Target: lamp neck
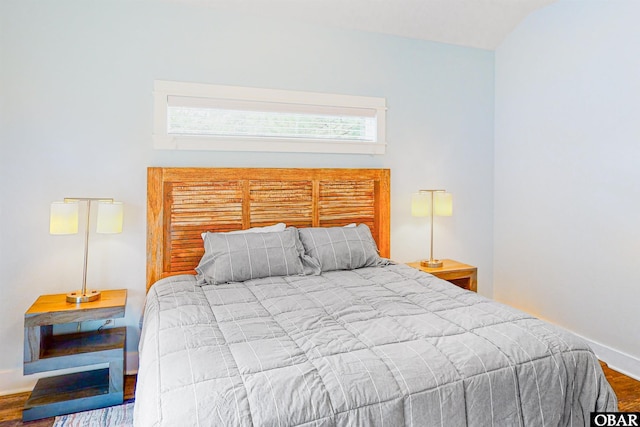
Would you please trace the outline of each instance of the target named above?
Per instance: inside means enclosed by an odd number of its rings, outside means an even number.
[[[85,226],[84,254],[83,276],[82,289],[82,296],[86,296],[86,279],[87,275],[88,255],[88,244],[90,228],[90,219],[91,201],[95,199],[83,199],[87,201],[87,210]]]
[[[430,226],[430,255],[429,260],[431,263],[434,261],[433,256],[434,228],[433,226],[434,222],[435,211],[434,200],[434,191],[430,191],[431,201],[431,205]]]

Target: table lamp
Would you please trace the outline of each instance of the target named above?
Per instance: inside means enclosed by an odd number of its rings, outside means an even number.
[[[87,290],[86,284],[88,253],[88,246],[90,227],[90,220],[91,204],[95,201],[98,205],[96,232],[105,234],[118,233],[122,232],[123,214],[123,202],[116,202],[109,198],[66,198],[61,202],[52,202],[50,213],[50,234],[58,235],[65,234],[76,234],[78,230],[79,202],[87,202],[84,247],[84,261],[82,289],[67,293],[66,301],[72,303],[80,303],[98,300],[101,295],[99,290]]]
[[[430,256],[428,260],[423,260],[420,262],[421,266],[431,268],[438,268],[443,266],[443,261],[433,258],[433,243],[434,239],[433,222],[434,216],[452,216],[452,195],[444,190],[420,190],[412,195],[412,216],[421,217],[430,217]]]

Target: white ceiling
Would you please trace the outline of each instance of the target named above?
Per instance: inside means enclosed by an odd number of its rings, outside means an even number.
[[[537,9],[552,3],[557,0],[170,0],[269,17],[278,16],[299,21],[336,27],[388,34],[492,50],[496,48],[509,33],[528,15]]]

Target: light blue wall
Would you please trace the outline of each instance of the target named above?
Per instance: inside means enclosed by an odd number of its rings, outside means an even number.
[[[88,274],[90,285],[100,288],[126,288],[130,291],[125,322],[130,328],[128,352],[136,352],[137,328],[145,291],[146,167],[152,165],[290,167],[386,167],[392,170],[392,256],[402,262],[428,256],[427,223],[410,215],[410,194],[420,188],[444,187],[454,194],[454,216],[436,224],[436,256],[455,258],[479,266],[480,293],[492,294],[493,122],[493,52],[408,39],[220,13],[216,10],[156,2],[105,0],[5,0],[0,3],[0,340],[6,350],[0,353],[0,393],[31,386],[35,378],[21,376],[23,313],[39,294],[65,292],[79,286],[82,272],[82,236],[49,236],[48,231],[48,203],[70,195],[113,197],[126,203],[124,233],[114,236],[92,235]],[[386,97],[388,106],[388,150],[385,156],[211,152],[154,151],[152,147],[152,91],[154,79],[250,86]]]
[[[599,356],[613,366],[640,379],[640,342],[638,304],[640,300],[640,281],[637,268],[640,251],[640,90],[640,28],[637,24],[640,2],[633,0],[598,1],[594,0],[572,1],[561,0],[532,15],[521,24],[496,51],[495,232],[494,297],[565,327],[591,340]]]

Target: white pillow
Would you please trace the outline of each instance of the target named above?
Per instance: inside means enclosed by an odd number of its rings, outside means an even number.
[[[260,227],[254,227],[247,229],[243,230],[239,230],[223,233],[226,234],[235,234],[254,233],[258,233],[279,232],[284,231],[286,227],[286,223],[278,223],[273,225]],[[206,232],[201,234],[202,239],[205,239]]]

